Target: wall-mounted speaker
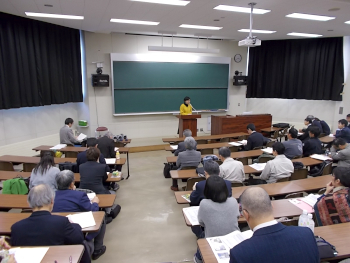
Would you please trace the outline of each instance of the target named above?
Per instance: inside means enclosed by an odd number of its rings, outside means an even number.
[[[95,87],[108,87],[109,85],[109,75],[107,74],[92,74],[92,86]]]
[[[233,85],[236,86],[247,85],[247,76],[244,76],[240,75],[238,76],[234,76],[233,79]]]

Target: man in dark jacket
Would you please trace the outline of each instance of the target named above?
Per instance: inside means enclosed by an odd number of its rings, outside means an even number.
[[[101,153],[104,158],[114,158],[116,157],[116,153],[115,149],[114,140],[113,141],[114,136],[111,132],[107,132],[105,135],[98,139],[97,140],[97,146],[99,149]]]
[[[247,140],[247,144],[244,146],[244,150],[247,151],[253,150],[256,146],[257,147],[263,146],[264,142],[268,140],[260,133],[256,132],[256,129],[254,124],[251,123],[247,125],[247,131],[249,134],[249,136]]]
[[[308,140],[304,143],[303,150],[303,156],[306,157],[307,157],[314,154],[321,154],[325,152],[322,149],[322,144],[318,137],[320,135],[319,128],[316,126],[312,125],[308,127],[309,136],[309,140]]]
[[[87,151],[83,151],[85,152],[81,152],[78,154],[76,162],[77,162],[78,171],[79,173],[79,169],[80,165],[86,162],[87,162]],[[96,143],[98,142],[96,138],[92,137],[87,139],[87,147],[90,148],[97,148],[98,144]],[[100,154],[99,159],[99,163],[104,164],[106,164],[105,158],[103,154]],[[109,171],[109,167],[107,166],[108,167],[108,171]]]
[[[344,119],[340,119],[338,123],[338,130],[336,132],[335,137],[338,138],[342,138],[348,143],[350,143],[350,128],[346,127],[348,126],[348,122]]]
[[[186,151],[185,143],[184,142],[180,142],[178,145],[178,146],[175,152],[174,153],[175,156],[178,156],[179,153],[185,151]],[[185,138],[193,136],[192,135],[192,134],[191,130],[187,129],[186,128],[183,132],[183,135]],[[197,144],[196,142],[196,147],[195,145],[194,150],[198,150],[196,148]]]

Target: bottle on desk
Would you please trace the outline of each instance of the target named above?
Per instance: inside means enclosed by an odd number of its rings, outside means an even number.
[[[120,154],[118,150],[116,153],[116,159],[119,160],[120,158]]]
[[[303,210],[303,211],[299,218],[298,222],[298,226],[302,226],[303,227],[307,226],[308,219],[308,215],[307,210]]]

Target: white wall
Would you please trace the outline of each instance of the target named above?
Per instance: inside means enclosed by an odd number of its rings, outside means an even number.
[[[84,32],[85,36],[86,68],[88,81],[87,96],[84,102],[89,111],[88,113],[85,111],[81,112],[81,118],[87,119],[90,125],[89,132],[92,135],[97,126],[97,116],[99,126],[106,126],[111,131],[116,134],[122,133],[126,134],[131,138],[163,137],[176,135],[178,124],[178,119],[169,114],[158,115],[134,116],[113,117],[111,86],[108,88],[95,88],[97,107],[98,112],[96,114],[96,107],[94,89],[91,84],[91,74],[94,74],[96,70],[96,65],[91,62],[104,61],[103,73],[111,75],[110,62],[110,53],[125,53],[129,54],[142,53],[148,53],[148,45],[161,45],[161,37],[149,36],[140,36],[119,34],[115,33],[111,34],[100,34],[88,32]],[[245,72],[246,62],[246,48],[239,48],[237,42],[222,40],[208,40],[208,48],[216,48],[220,49],[220,53],[216,55],[208,54],[203,54],[209,56],[232,57],[236,54],[241,54],[243,58],[240,63],[235,63],[232,58],[230,78],[232,80],[235,70]],[[245,111],[245,101],[246,87],[234,87],[231,80],[229,91],[229,109],[228,114],[238,114]],[[194,39],[174,38],[173,45],[177,47],[197,47],[198,40]],[[206,113],[198,121],[198,128],[204,128],[204,132],[207,132],[207,116],[211,115]],[[164,46],[171,46],[171,38],[163,38]],[[199,47],[203,48],[207,47],[207,40],[199,40]],[[202,56],[202,54],[192,54],[193,55]],[[129,102],[132,103],[132,97]]]

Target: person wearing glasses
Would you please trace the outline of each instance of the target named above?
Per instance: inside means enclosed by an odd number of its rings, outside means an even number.
[[[316,219],[319,226],[331,225],[341,223],[350,222],[350,206],[349,208],[350,200],[349,196],[350,178],[350,172],[349,168],[343,167],[339,167],[333,170],[333,177],[331,181],[327,184],[325,193],[320,197],[314,207]]]
[[[201,237],[205,238],[226,235],[234,231],[239,230],[238,223],[238,219],[240,215],[239,210],[238,204],[235,198],[229,197],[229,195],[225,181],[225,180],[218,176],[210,176],[206,181],[204,192],[205,199],[202,200],[199,207],[198,220],[201,226],[204,227],[204,236]],[[197,249],[197,252],[194,256],[194,263],[202,263],[202,258],[200,253]]]
[[[237,245],[230,250],[230,263],[269,263],[274,262],[293,263],[298,262],[319,263],[319,254],[318,249],[314,235],[310,228],[305,227],[287,226],[277,222],[274,218],[270,197],[265,190],[259,187],[250,187],[243,192],[240,198],[242,213],[253,232],[253,236]]]

